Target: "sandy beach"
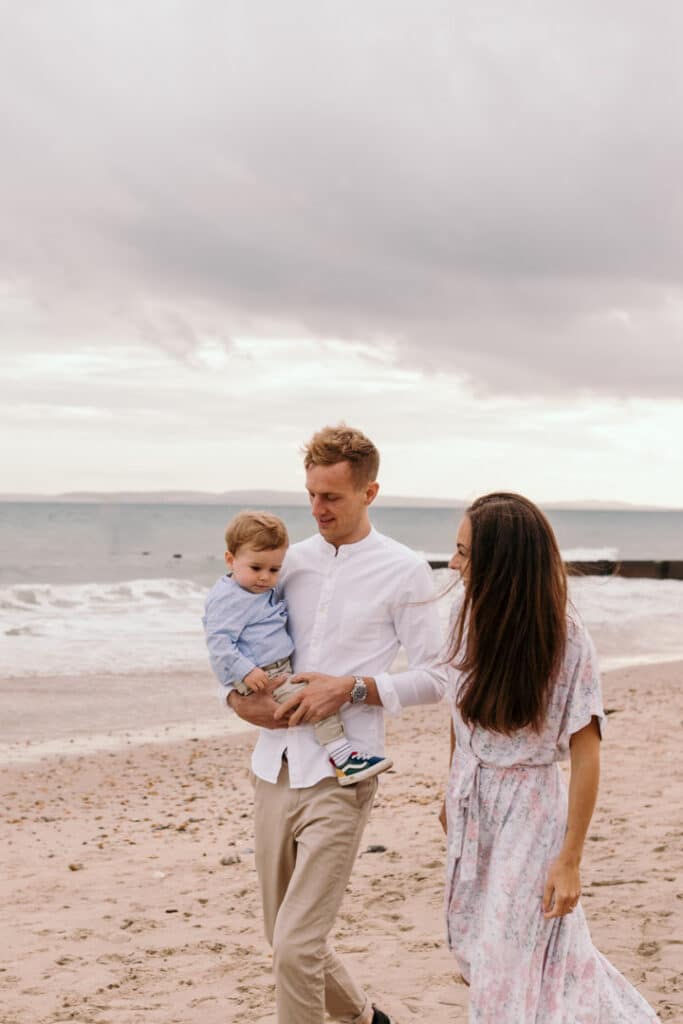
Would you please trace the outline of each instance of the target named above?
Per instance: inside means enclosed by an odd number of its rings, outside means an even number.
[[[268,946],[263,938],[254,865],[248,764],[253,732],[235,732],[229,716],[213,730],[175,722],[173,732],[157,722],[71,745],[62,729],[19,754],[16,741],[3,748],[0,970],[0,1019],[3,1024],[46,1024],[63,1020],[97,1024],[223,1024],[230,1022],[275,1024]],[[683,663],[626,668],[604,676],[604,702],[611,715],[604,745],[601,791],[583,865],[584,904],[595,943],[640,990],[665,1021],[683,1022],[683,769],[679,744],[683,719]],[[445,947],[441,908],[445,843],[436,818],[447,767],[447,709],[445,703],[387,720],[387,739],[396,769],[384,777],[336,929],[335,942],[375,1000],[400,1024],[428,1019],[440,1024],[467,1021],[467,992]],[[45,688],[13,693],[30,718],[30,701],[51,699]],[[407,776],[417,747],[425,754],[419,775]],[[201,690],[202,678],[185,681]]]

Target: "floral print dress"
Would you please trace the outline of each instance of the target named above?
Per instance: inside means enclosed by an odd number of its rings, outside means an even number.
[[[507,736],[465,725],[456,708],[456,699],[463,675],[451,667],[448,688],[456,739],[447,792],[448,845],[446,907],[448,943],[470,988],[470,1024],[639,1024],[659,1020],[642,997],[593,946],[581,904],[565,917],[547,920],[542,915],[542,896],[549,866],[562,847],[567,818],[567,791],[557,763],[569,757],[569,738],[596,717],[602,734],[604,716],[596,657],[590,637],[575,616],[569,618],[565,659],[552,693],[546,721],[539,734],[527,727]]]

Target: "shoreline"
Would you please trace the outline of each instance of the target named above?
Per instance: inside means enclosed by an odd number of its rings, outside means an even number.
[[[14,737],[0,736],[0,765],[29,764],[52,758],[77,757],[126,750],[141,746],[162,746],[196,740],[215,739],[255,734],[255,728],[237,718],[232,712],[222,711],[215,693],[215,682],[206,669],[176,673],[145,673],[135,672],[98,677],[96,681],[106,683],[110,689],[123,681],[124,697],[133,691],[140,680],[174,681],[185,687],[189,679],[193,688],[190,692],[196,699],[187,709],[173,705],[168,720],[157,714],[156,719],[136,728],[127,723],[117,728],[74,728],[71,722],[61,722],[61,735],[30,737],[15,734],[19,723],[10,724],[10,732],[15,731]],[[656,668],[667,670],[677,666],[679,675],[683,680],[683,654],[679,657],[664,655],[660,658],[624,658],[602,670],[603,687],[611,676],[631,670]],[[0,694],[8,682],[14,687],[30,681],[38,689],[43,677],[0,677]],[[74,676],[50,676],[50,690],[59,692],[59,681],[73,686]],[[28,686],[24,695],[30,710],[18,716],[30,718],[31,701]],[[80,679],[89,688],[94,679],[85,676]],[[197,706],[201,709],[197,715],[191,713]],[[186,719],[182,714],[186,709],[190,712]]]
[[[153,745],[162,746],[167,744],[207,739],[218,739],[237,735],[241,736],[255,732],[255,728],[231,715],[226,715],[224,722],[196,721],[185,724],[177,723],[137,730],[79,735],[66,739],[62,738],[34,742],[30,741],[9,743],[0,743],[0,765],[28,764],[50,758],[77,757],[112,752],[119,752],[133,747]]]
[[[7,910],[0,938],[0,1018],[8,1024],[43,1024],[67,1018],[92,1024],[223,1024],[227,1021],[275,1024],[270,953],[262,931],[253,853],[252,794],[248,766],[253,737],[242,733],[46,758],[5,767],[0,776],[0,797],[8,837],[0,852],[0,898]],[[608,672],[603,679],[605,705],[611,712],[603,746],[603,781],[582,864],[585,909],[595,945],[640,990],[667,1024],[683,1024],[683,981],[679,940],[683,929],[683,854],[681,823],[671,819],[683,793],[680,734],[683,713],[682,662]],[[445,702],[387,717],[387,746],[396,766],[383,779],[332,940],[374,1000],[401,1023],[465,1024],[468,998],[445,944],[442,914],[445,843],[436,818],[446,779],[448,752],[448,710]]]

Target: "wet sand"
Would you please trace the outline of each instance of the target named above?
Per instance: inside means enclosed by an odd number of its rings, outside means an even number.
[[[254,733],[235,733],[229,717],[197,721],[163,723],[141,719],[137,728],[87,732],[87,717],[74,745],[66,733],[40,735],[28,749],[16,733],[5,747],[0,796],[4,831],[0,867],[0,1020],[5,1024],[45,1024],[68,1020],[87,1024],[275,1024],[269,950],[262,933],[254,864],[248,760]],[[583,865],[584,904],[595,944],[639,988],[665,1021],[683,1021],[683,760],[680,747],[683,722],[683,664],[627,668],[604,676],[605,705],[611,712],[604,746],[601,791]],[[385,776],[361,848],[385,847],[359,856],[333,939],[371,995],[399,1024],[428,1020],[437,1024],[467,1021],[467,992],[444,945],[442,898],[445,843],[436,818],[445,778],[449,748],[446,703],[388,719],[387,737],[396,770]],[[201,677],[183,681],[188,690],[204,685]],[[419,772],[413,769],[416,750],[421,752]]]

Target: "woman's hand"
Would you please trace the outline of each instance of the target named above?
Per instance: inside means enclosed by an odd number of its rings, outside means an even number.
[[[581,891],[579,864],[578,860],[569,860],[560,856],[550,865],[543,895],[543,909],[545,918],[550,919],[563,916],[571,912],[578,903]]]
[[[572,911],[578,903],[581,890],[579,866],[584,842],[595,804],[599,775],[600,747],[600,734],[597,717],[593,716],[586,726],[571,735],[570,742],[571,772],[569,789],[567,826],[562,848],[558,856],[550,866],[543,896],[543,910],[545,919],[561,917]]]
[[[439,821],[442,827],[445,834],[447,834],[447,821],[446,802],[444,798],[439,814]]]

